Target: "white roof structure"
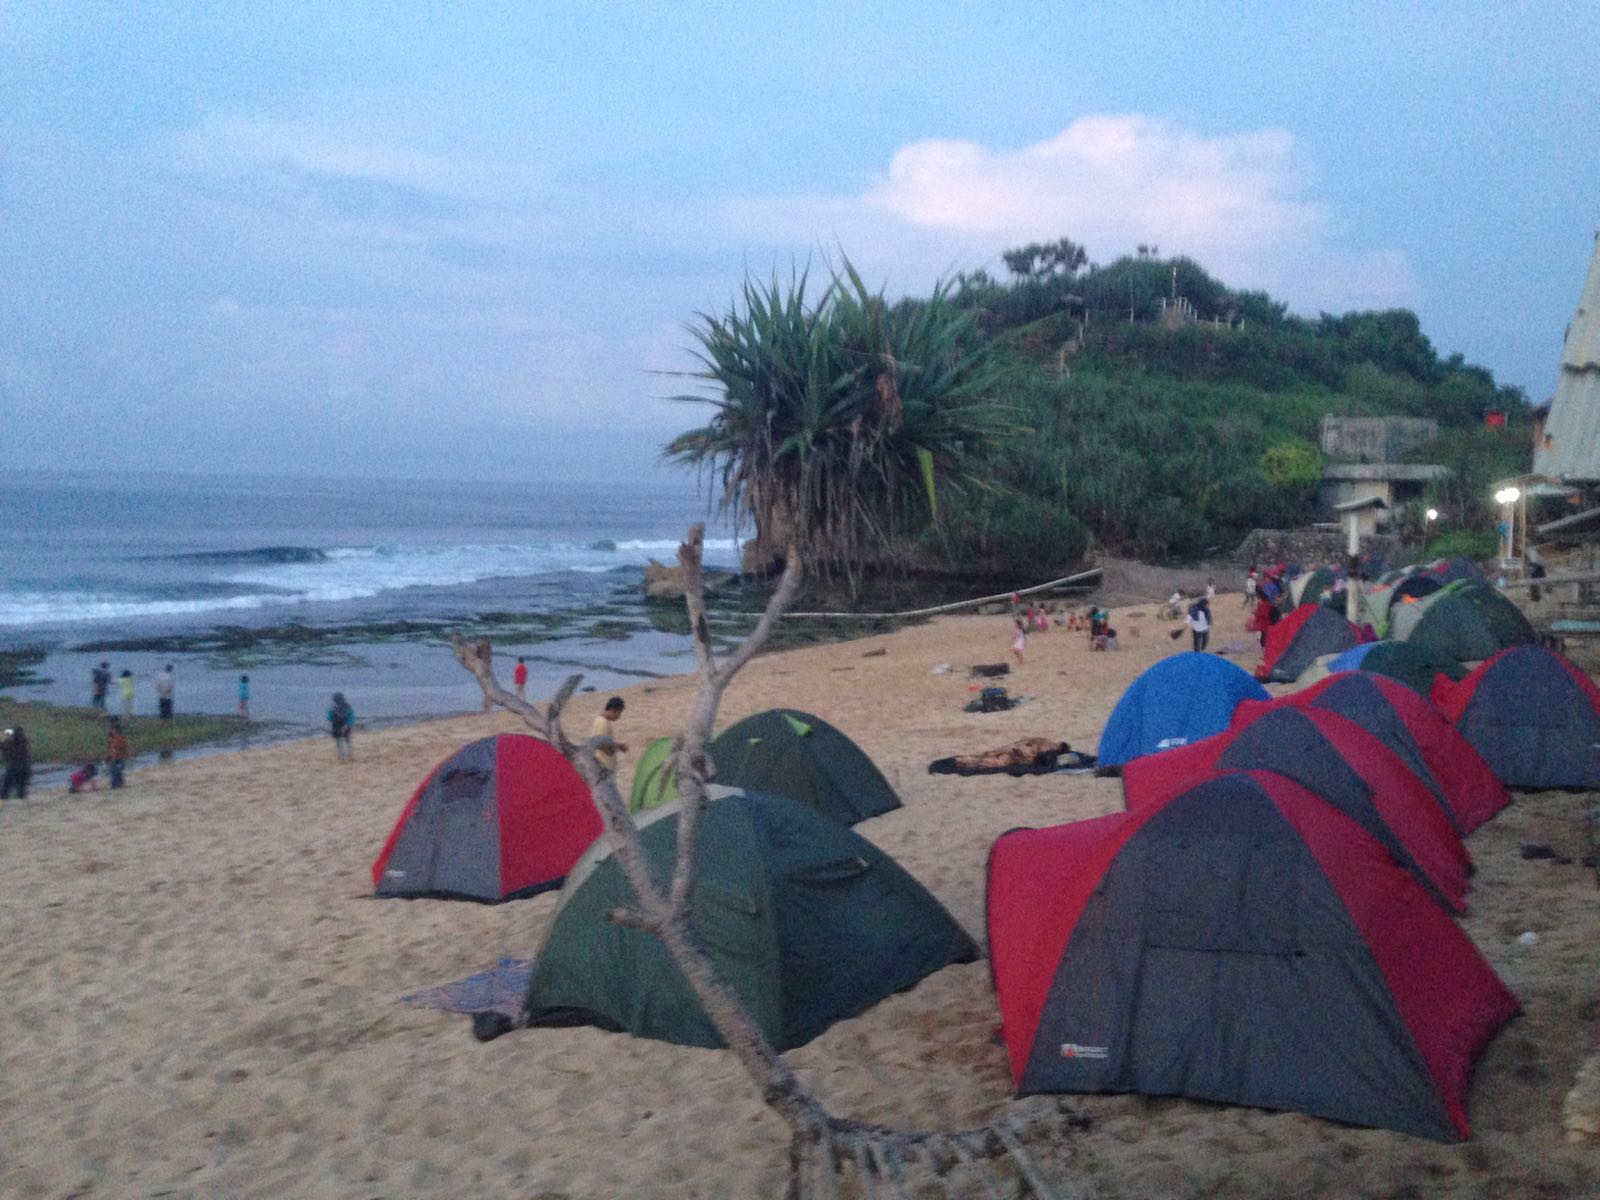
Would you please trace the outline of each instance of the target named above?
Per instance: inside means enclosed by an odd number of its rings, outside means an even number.
[[[1600,236],[1597,236],[1593,257],[1575,315],[1566,332],[1560,374],[1542,439],[1535,447],[1533,469],[1535,473],[1577,482],[1600,482]]]

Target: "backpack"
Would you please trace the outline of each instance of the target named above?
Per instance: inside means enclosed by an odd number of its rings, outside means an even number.
[[[981,690],[979,701],[979,711],[984,712],[1006,711],[1012,706],[1005,687],[986,687]]]

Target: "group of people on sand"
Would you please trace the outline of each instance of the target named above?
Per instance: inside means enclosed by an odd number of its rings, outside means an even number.
[[[1054,616],[1054,623],[1071,632],[1086,631],[1091,651],[1109,651],[1119,649],[1117,630],[1111,626],[1109,613],[1098,605],[1081,613],[1072,611]],[[1044,632],[1049,630],[1052,620],[1045,608],[1029,605],[1024,608],[1020,606],[1018,596],[1014,593],[1011,598],[1012,606],[1012,630],[1011,653],[1017,665],[1022,667],[1025,656],[1027,638],[1032,631]]]
[[[119,718],[112,717],[107,720],[107,746],[100,759],[82,759],[69,777],[68,794],[78,794],[86,790],[98,791],[97,779],[101,762],[105,764],[109,777],[109,785],[114,791],[125,787],[126,765],[131,756],[131,749]]]

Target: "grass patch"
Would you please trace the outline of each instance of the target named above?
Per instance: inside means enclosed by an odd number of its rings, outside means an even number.
[[[107,739],[107,718],[99,710],[87,707],[70,707],[37,702],[20,702],[0,697],[0,723],[9,728],[20,726],[26,730],[36,767],[63,765],[104,757]],[[269,728],[272,722],[247,722],[236,716],[204,715],[180,715],[168,720],[136,716],[124,723],[124,730],[134,754],[181,749],[193,745],[224,740],[247,728],[258,730]]]

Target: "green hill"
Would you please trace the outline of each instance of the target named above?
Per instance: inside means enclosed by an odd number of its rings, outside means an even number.
[[[1457,354],[1443,360],[1406,309],[1299,318],[1264,293],[1233,291],[1188,258],[1124,257],[1106,266],[1065,271],[1034,248],[1007,253],[1007,265],[1027,267],[1005,283],[981,273],[958,278],[951,299],[968,310],[1000,363],[1007,432],[974,449],[977,486],[965,487],[940,527],[923,530],[921,544],[941,557],[1024,561],[1042,549],[1095,541],[1113,551],[1145,557],[1181,557],[1232,544],[1254,527],[1280,527],[1309,519],[1320,461],[1316,443],[1324,414],[1429,417],[1439,421],[1442,438],[1416,458],[1445,464],[1460,476],[1437,488],[1456,524],[1488,519],[1475,500],[1492,478],[1526,470],[1529,440],[1526,398]],[[1484,429],[1488,412],[1507,413],[1507,428]]]

